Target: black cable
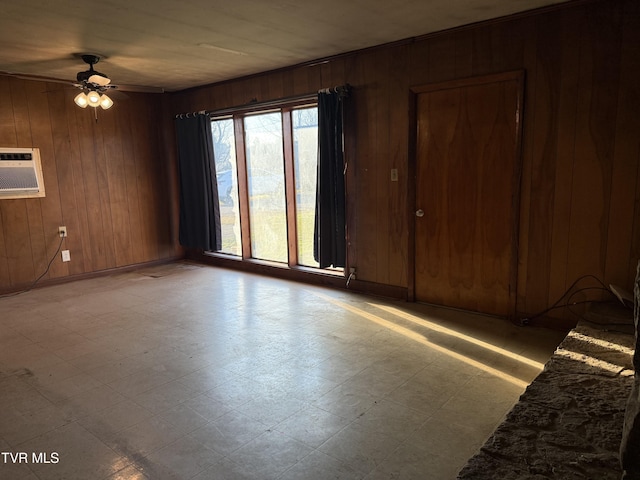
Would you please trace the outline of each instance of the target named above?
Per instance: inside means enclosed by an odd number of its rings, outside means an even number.
[[[514,324],[522,326],[528,325],[532,320],[541,316],[555,309],[564,308],[583,303],[592,303],[597,301],[592,301],[574,302],[572,305],[571,300],[575,294],[588,290],[604,290],[615,296],[605,284],[602,280],[595,276],[590,274],[587,274],[577,278],[555,302],[549,307],[530,316],[526,316],[520,320],[520,323],[513,322]],[[577,290],[568,297],[565,303],[561,304],[562,301],[581,280],[588,279],[586,278],[591,278],[601,285],[601,287],[585,287]]]
[[[572,306],[591,303],[609,303],[609,301],[597,300],[582,300],[584,301],[580,301],[571,303],[567,303],[553,307],[551,307],[546,311],[551,311],[551,310],[563,308],[568,308],[570,311],[570,307]],[[529,317],[532,318],[534,317]]]
[[[576,316],[580,321],[603,327],[605,327],[601,329],[604,331],[622,334],[635,336],[635,324],[633,321],[629,322],[602,322],[591,320],[586,318],[581,314],[574,312],[571,308],[572,305],[568,305],[569,312]],[[608,328],[609,327],[631,327],[633,331],[625,331],[616,329]],[[604,301],[603,301],[602,301],[596,303],[600,303],[609,303]]]
[[[56,251],[49,261],[47,266],[45,270],[27,289],[20,291],[2,295],[0,295],[0,298],[5,298],[15,296],[26,293],[32,290],[39,281],[48,273],[51,266],[56,257],[60,251],[64,240],[67,237],[62,236],[59,244]]]

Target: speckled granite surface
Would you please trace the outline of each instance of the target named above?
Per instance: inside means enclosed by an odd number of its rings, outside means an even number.
[[[619,455],[626,404],[634,382],[634,373],[632,361],[635,339],[633,335],[593,328],[587,324],[579,324],[559,346],[541,374],[529,386],[504,421],[458,475],[459,480],[537,480],[548,479],[571,480],[619,480],[622,474]]]

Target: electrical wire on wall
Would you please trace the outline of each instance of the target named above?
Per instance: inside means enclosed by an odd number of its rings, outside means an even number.
[[[34,281],[29,287],[24,290],[7,294],[1,295],[0,294],[0,298],[4,298],[9,297],[20,295],[28,292],[32,290],[41,279],[48,273],[53,262],[60,251],[65,238],[65,236],[61,236],[60,241],[56,250],[56,251],[49,261],[44,272],[38,277]]]
[[[553,310],[565,308],[572,314],[576,316],[581,320],[594,324],[608,327],[615,326],[633,326],[633,318],[628,322],[609,323],[609,322],[604,323],[585,318],[582,314],[576,312],[571,308],[578,305],[604,303],[618,302],[618,298],[604,282],[594,275],[587,274],[576,279],[571,285],[551,306],[532,315],[521,318],[518,324],[520,326],[530,325],[533,320],[542,316]],[[605,292],[612,297],[610,300],[602,300],[596,299],[573,301],[576,295],[589,291]],[[578,284],[578,283],[586,279],[592,279],[596,281],[598,286],[583,287],[571,292]]]

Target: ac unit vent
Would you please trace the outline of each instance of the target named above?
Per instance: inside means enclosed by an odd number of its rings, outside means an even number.
[[[45,196],[45,191],[40,158],[39,149],[35,148],[0,148],[0,199],[32,198]]]

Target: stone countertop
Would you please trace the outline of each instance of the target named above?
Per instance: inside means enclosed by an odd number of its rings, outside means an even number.
[[[459,480],[537,480],[548,479],[571,480],[619,480],[621,475],[619,452],[626,406],[634,381],[633,358],[635,339],[631,334],[594,327],[592,323],[582,322],[566,336],[541,373],[528,387],[504,421],[458,475]]]

